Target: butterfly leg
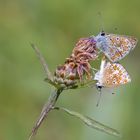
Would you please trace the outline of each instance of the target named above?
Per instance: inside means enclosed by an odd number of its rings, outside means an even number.
[[[100,86],[96,85],[97,90],[99,91],[99,95],[96,106],[98,107],[101,99],[102,91],[102,86]]]

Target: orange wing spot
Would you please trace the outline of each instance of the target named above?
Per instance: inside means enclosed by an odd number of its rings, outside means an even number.
[[[123,48],[124,51],[128,51],[129,50],[128,45],[125,45]]]
[[[111,57],[111,58],[113,61],[117,59],[115,58],[120,58],[121,54],[118,52],[116,52],[114,56]]]
[[[114,52],[114,49],[112,48],[111,47],[110,51],[113,55]]]
[[[124,81],[124,83],[127,83],[128,82],[126,78]]]
[[[116,65],[114,65],[113,68],[115,70],[117,70],[118,69]]]

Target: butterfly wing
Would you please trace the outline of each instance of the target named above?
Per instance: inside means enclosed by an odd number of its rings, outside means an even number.
[[[100,69],[101,70],[99,70],[95,73],[94,80],[97,80],[100,87],[101,85],[102,87],[102,79],[104,71],[104,70],[106,63],[106,59],[107,58],[103,57],[101,62]]]
[[[136,45],[138,40],[134,37],[130,36],[119,35],[113,34],[106,34],[107,48],[106,53],[105,51],[105,55],[113,62],[116,62],[120,60],[126,56],[128,54],[129,54],[130,51],[134,49]]]
[[[121,64],[115,63],[107,62],[106,66],[105,66],[102,78],[102,83],[104,87],[116,87],[127,83],[131,81],[130,77],[128,73],[125,69]]]

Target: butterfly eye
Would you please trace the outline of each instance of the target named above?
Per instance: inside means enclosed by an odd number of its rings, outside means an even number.
[[[103,86],[96,84],[97,90],[101,91],[99,90],[101,90]]]
[[[105,36],[105,32],[103,32],[102,31],[101,36]]]

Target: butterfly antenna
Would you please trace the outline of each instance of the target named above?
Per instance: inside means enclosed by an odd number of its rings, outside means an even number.
[[[98,107],[101,99],[102,93],[101,89],[102,88],[98,87],[99,95],[97,102],[96,107]]]
[[[102,14],[101,12],[98,12],[98,15],[100,19],[100,22],[101,32],[104,32],[104,26]]]
[[[118,28],[116,27],[113,29],[116,31],[118,31]]]

